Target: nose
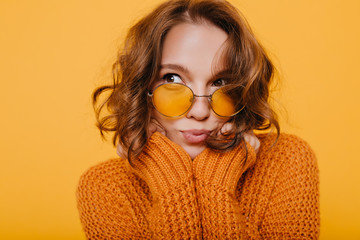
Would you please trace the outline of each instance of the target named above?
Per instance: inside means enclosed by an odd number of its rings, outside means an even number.
[[[208,101],[208,97],[202,97],[196,96],[194,100],[193,104],[191,108],[188,112],[186,116],[188,117],[186,118],[193,118],[200,121],[208,118],[210,114],[210,106]]]

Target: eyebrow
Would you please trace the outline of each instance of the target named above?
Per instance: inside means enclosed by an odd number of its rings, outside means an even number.
[[[161,70],[163,68],[167,68],[183,72],[186,74],[189,74],[189,70],[185,67],[180,65],[174,64],[164,64],[160,66]]]
[[[187,68],[181,65],[175,64],[164,64],[160,66],[161,69],[166,68],[174,70],[180,71],[188,75],[190,72]],[[224,69],[224,70],[218,72],[213,76],[215,77],[219,77],[227,74],[231,71],[228,69]]]

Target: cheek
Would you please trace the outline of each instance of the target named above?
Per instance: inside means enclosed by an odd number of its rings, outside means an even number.
[[[171,119],[169,119],[165,117],[159,113],[154,109],[153,108],[152,115],[152,119],[155,120],[156,123],[160,125],[163,130],[167,131],[167,132],[172,130],[174,123],[175,120]]]
[[[213,123],[219,126],[220,126],[227,122],[230,118],[229,117],[223,118],[225,117],[220,117],[216,115],[213,113],[212,112],[211,120]]]

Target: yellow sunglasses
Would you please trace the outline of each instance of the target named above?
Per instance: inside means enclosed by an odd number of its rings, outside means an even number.
[[[215,91],[210,95],[197,95],[193,93],[192,89],[187,86],[183,84],[177,83],[166,83],[156,87],[152,92],[148,92],[148,96],[152,98],[153,105],[158,112],[163,115],[170,118],[179,117],[188,112],[193,104],[195,97],[204,97],[208,98],[211,108],[215,114],[221,117],[230,117],[235,115],[241,111],[245,107],[242,105],[236,108],[233,100],[225,92],[224,87],[220,88]]]

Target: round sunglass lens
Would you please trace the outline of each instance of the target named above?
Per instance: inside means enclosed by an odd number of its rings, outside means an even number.
[[[237,111],[235,108],[235,106],[233,100],[225,93],[223,89],[220,88],[213,93],[212,98],[211,105],[215,113],[221,116],[227,117],[228,116],[233,116]]]
[[[193,97],[193,93],[189,88],[184,85],[180,84],[170,83],[172,84],[165,84],[161,85],[154,90],[153,95],[153,103],[156,109],[162,114],[169,117],[175,117],[180,116],[187,112],[187,111],[191,106]]]

